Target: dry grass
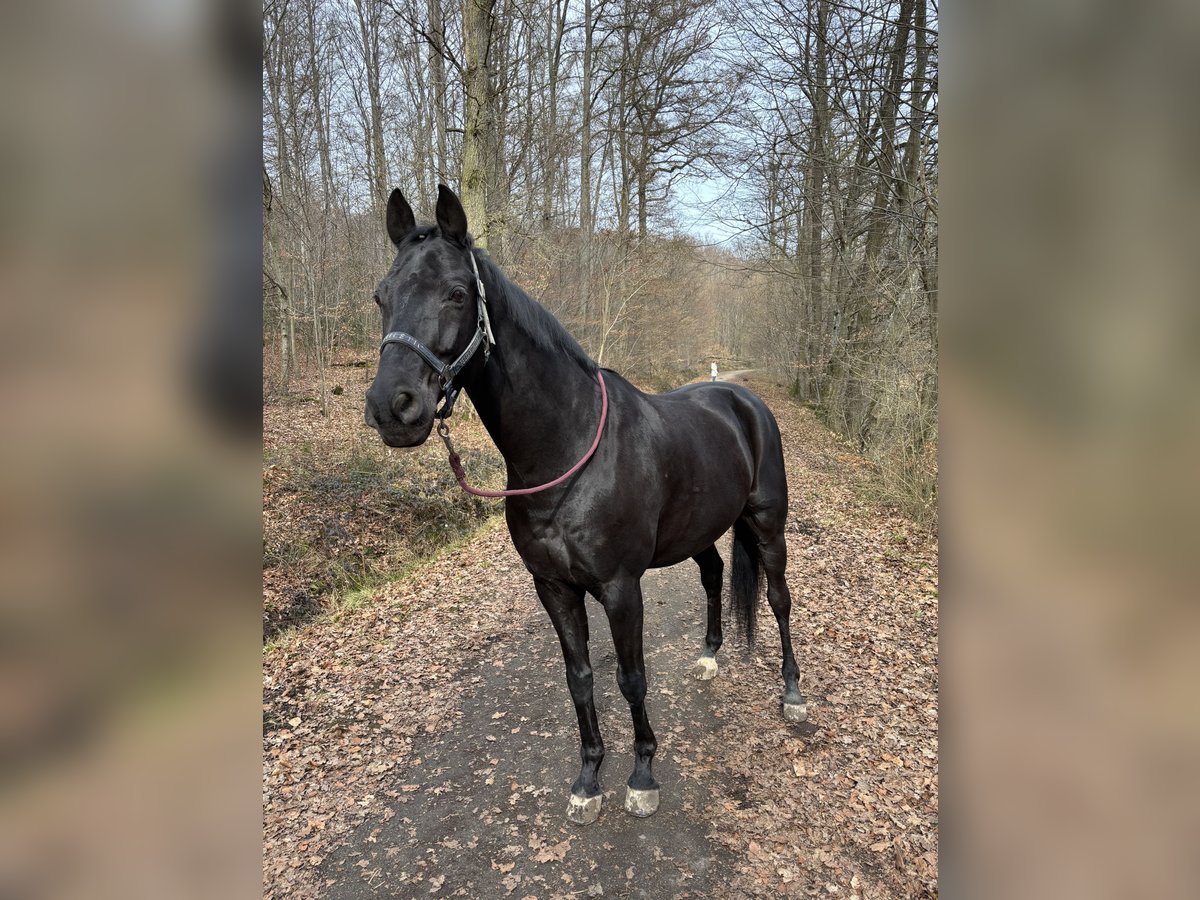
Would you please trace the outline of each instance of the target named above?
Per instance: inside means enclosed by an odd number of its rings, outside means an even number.
[[[363,396],[374,370],[361,355],[343,354],[326,372],[328,415],[321,415],[318,378],[311,371],[294,377],[289,395],[268,397],[264,407],[264,638],[270,640],[288,629],[334,609],[363,590],[399,576],[441,548],[469,534],[501,510],[495,502],[475,499],[457,490],[441,444],[435,440],[413,450],[388,449],[362,421]],[[502,461],[476,417],[458,414],[453,424],[456,444],[473,479],[487,485],[502,477]]]

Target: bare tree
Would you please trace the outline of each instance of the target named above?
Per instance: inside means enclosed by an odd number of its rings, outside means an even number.
[[[379,226],[385,196],[398,183],[428,219],[438,181],[458,184],[475,237],[574,331],[593,355],[659,384],[677,378],[707,353],[771,365],[833,427],[914,486],[937,424],[937,6],[928,0],[807,0],[743,0],[459,0],[267,0],[264,9],[264,313],[284,390],[302,362],[322,369],[338,352],[371,346],[379,327],[368,296],[391,251]],[[744,236],[734,249],[713,251],[677,234],[680,183],[706,175],[720,177],[736,199],[714,214],[741,223]]]

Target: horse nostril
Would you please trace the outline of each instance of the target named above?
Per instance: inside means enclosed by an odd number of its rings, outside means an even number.
[[[416,404],[414,394],[407,391],[398,391],[394,396],[392,400],[392,409],[396,418],[406,422],[419,411]]]
[[[377,419],[373,403],[369,399],[365,406],[365,414],[364,418],[367,425],[378,430],[379,428],[379,423]]]

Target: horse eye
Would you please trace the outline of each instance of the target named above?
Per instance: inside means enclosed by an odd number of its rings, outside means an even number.
[[[466,292],[459,287],[451,292],[450,299],[452,302],[462,304],[466,299]]]

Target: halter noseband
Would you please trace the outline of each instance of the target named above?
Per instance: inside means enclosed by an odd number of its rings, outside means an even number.
[[[445,398],[443,405],[435,414],[437,418],[443,421],[450,416],[461,389],[454,381],[482,345],[485,365],[490,353],[490,349],[495,343],[487,311],[485,286],[480,277],[474,252],[469,251],[477,292],[477,329],[467,347],[452,363],[444,363],[422,342],[406,332],[390,332],[385,335],[380,345],[380,354],[391,344],[399,344],[408,347],[417,353],[438,375]]]

